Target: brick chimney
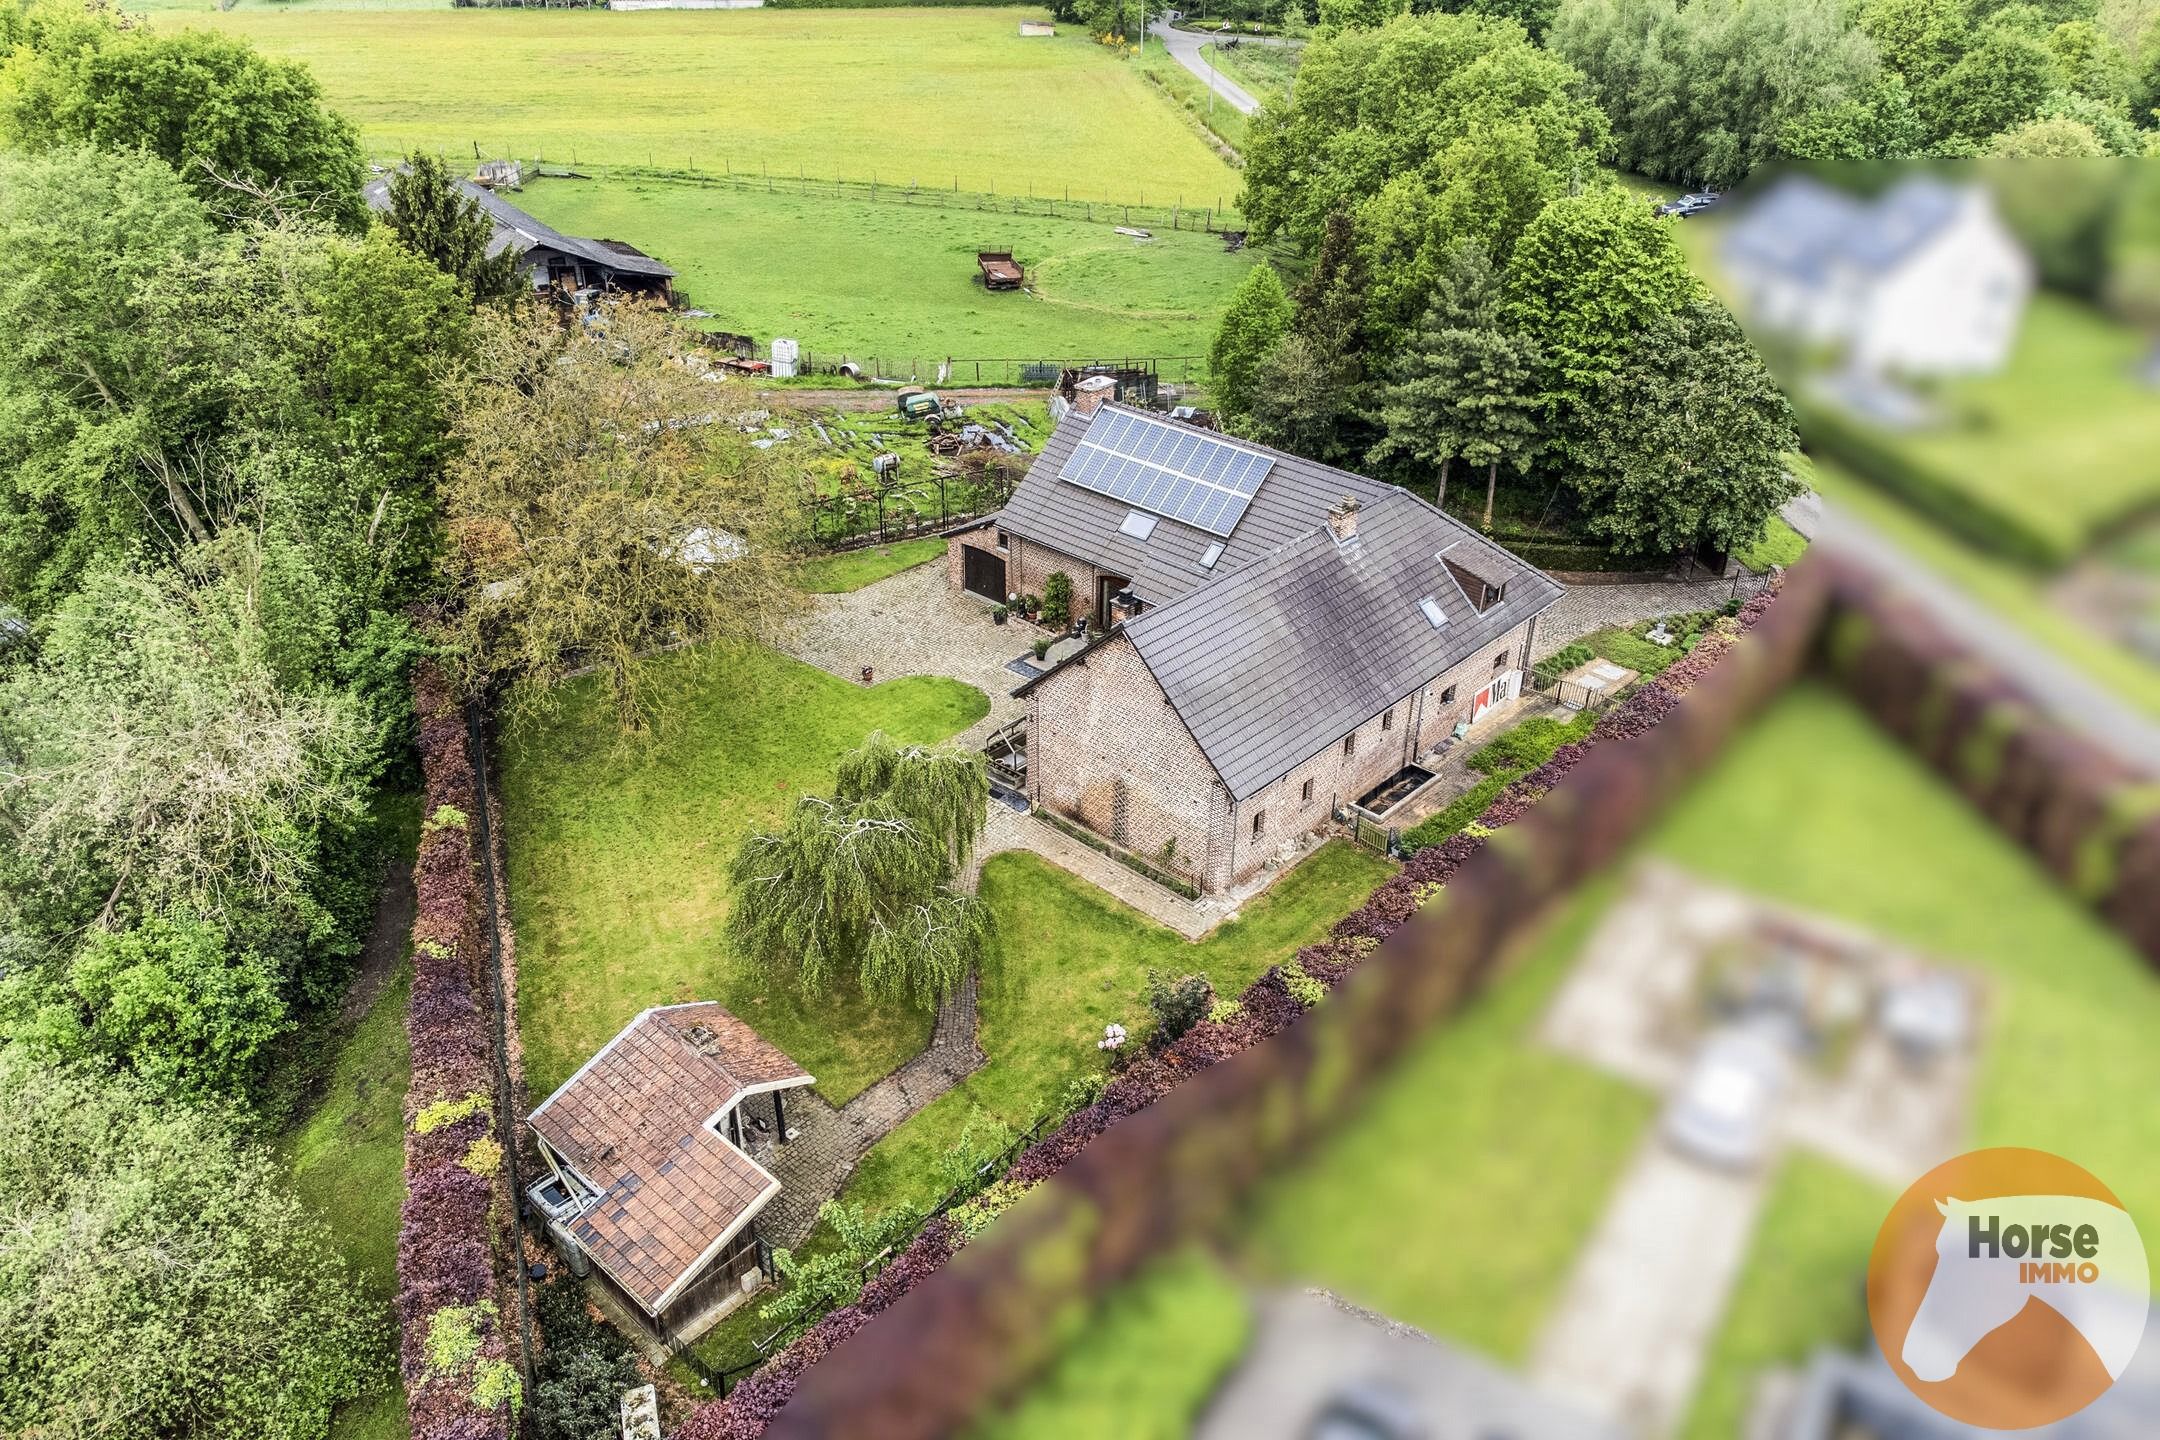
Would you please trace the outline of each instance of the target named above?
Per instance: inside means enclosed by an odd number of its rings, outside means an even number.
[[[1081,416],[1090,416],[1115,396],[1116,382],[1114,377],[1106,375],[1097,375],[1080,380],[1076,385],[1072,404],[1073,412]]]
[[[1360,502],[1354,495],[1345,495],[1338,504],[1328,512],[1328,523],[1338,545],[1345,545],[1355,541],[1358,536],[1358,517]]]

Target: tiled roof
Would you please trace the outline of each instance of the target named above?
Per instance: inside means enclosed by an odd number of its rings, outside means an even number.
[[[1968,202],[1970,191],[1935,177],[1914,175],[1869,200],[1801,174],[1779,179],[1733,222],[1720,251],[1727,264],[1773,270],[1813,283],[1825,281],[1841,266],[1876,275],[1891,269],[1958,219]]]
[[[564,1162],[601,1194],[568,1228],[592,1259],[651,1311],[656,1311],[710,1250],[758,1212],[779,1190],[778,1180],[711,1128],[711,1120],[747,1093],[810,1084],[813,1078],[724,1007],[703,1001],[644,1011],[530,1115],[529,1126]]]
[[[1131,506],[1056,476],[1092,421],[1070,414],[1059,425],[998,522],[1017,534],[1132,580],[1133,589],[1151,607],[1123,628],[1234,797],[1241,800],[1554,602],[1561,587],[1537,570],[1407,490],[1270,449],[1274,463],[1211,571],[1197,565],[1215,536],[1162,516],[1144,542],[1119,529]],[[1361,501],[1358,542],[1338,547],[1326,516],[1347,495]],[[1506,599],[1480,614],[1447,566],[1506,587]],[[1434,628],[1419,606],[1431,596],[1448,622]],[[1042,683],[1043,675],[1016,689],[1022,695]],[[1086,650],[1063,663],[1085,663]]]
[[[1356,540],[1339,544],[1324,522],[1235,573],[1126,623],[1125,632],[1235,799],[1243,800],[1427,682],[1482,650],[1554,602],[1562,591],[1555,582],[1407,492],[1394,491],[1361,507]],[[1480,613],[1449,571],[1448,560],[1506,587],[1506,598]],[[1447,622],[1434,627],[1420,606],[1429,596]]]
[[[674,277],[676,271],[622,243],[565,235],[533,217],[489,189],[459,178],[453,182],[461,194],[477,202],[494,226],[486,253],[491,257],[513,247],[520,256],[536,246],[555,249],[579,257],[591,263],[626,273],[661,278]],[[388,209],[388,177],[380,177],[363,187],[363,196],[372,209]]]
[[[1129,579],[1136,594],[1149,604],[1163,604],[1255,560],[1309,530],[1347,493],[1369,503],[1397,487],[1272,450],[1275,463],[1231,534],[1215,567],[1203,570],[1198,562],[1219,537],[1170,517],[1160,517],[1147,541],[1136,540],[1120,529],[1133,507],[1112,497],[1056,478],[1091,423],[1092,418],[1069,413],[1059,424],[1002,512],[1002,524],[1013,532]],[[1196,429],[1155,414],[1155,421],[1181,429]],[[1098,414],[1124,408],[1106,405]]]

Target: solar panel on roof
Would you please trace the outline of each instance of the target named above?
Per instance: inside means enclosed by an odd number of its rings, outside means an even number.
[[[1059,471],[1059,478],[1146,510],[1226,538],[1232,533],[1274,463],[1268,455],[1129,411],[1105,410],[1098,413]]]

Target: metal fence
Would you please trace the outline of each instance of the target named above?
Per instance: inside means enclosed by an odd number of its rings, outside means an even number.
[[[1065,370],[1135,369],[1150,372],[1159,382],[1194,383],[1208,375],[1206,357],[1197,355],[1069,358],[1041,357],[968,357],[841,352],[803,350],[797,363],[798,373],[808,376],[828,375],[852,379],[875,378],[954,386],[1056,386]],[[758,347],[759,358],[770,358],[770,343]]]
[[[565,179],[621,179],[652,180],[828,199],[967,210],[981,213],[1068,220],[1154,230],[1241,235],[1249,228],[1241,212],[1229,203],[1233,195],[1135,194],[1127,196],[1075,195],[1069,186],[1041,193],[1026,184],[1016,190],[962,188],[961,177],[884,176],[874,171],[866,178],[815,177],[800,169],[792,176],[755,162],[740,166],[728,155],[665,154],[651,150],[645,164],[579,161],[574,146],[552,155],[481,145],[489,154],[518,159],[530,176]],[[468,163],[463,156],[443,156],[454,164]]]
[[[808,528],[812,542],[835,550],[935,534],[1001,509],[1012,496],[1012,478],[988,471],[979,481],[952,475],[901,484],[887,489],[850,491],[817,498],[809,503]]]

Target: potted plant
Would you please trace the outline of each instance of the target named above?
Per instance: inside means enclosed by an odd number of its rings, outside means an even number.
[[[1032,649],[1034,657],[1039,661],[1046,658],[1046,654],[1051,642],[1047,638],[1035,640]]]
[[[993,623],[1000,626],[1007,624],[1009,617],[1009,607],[1003,604],[996,605],[992,612]]]

